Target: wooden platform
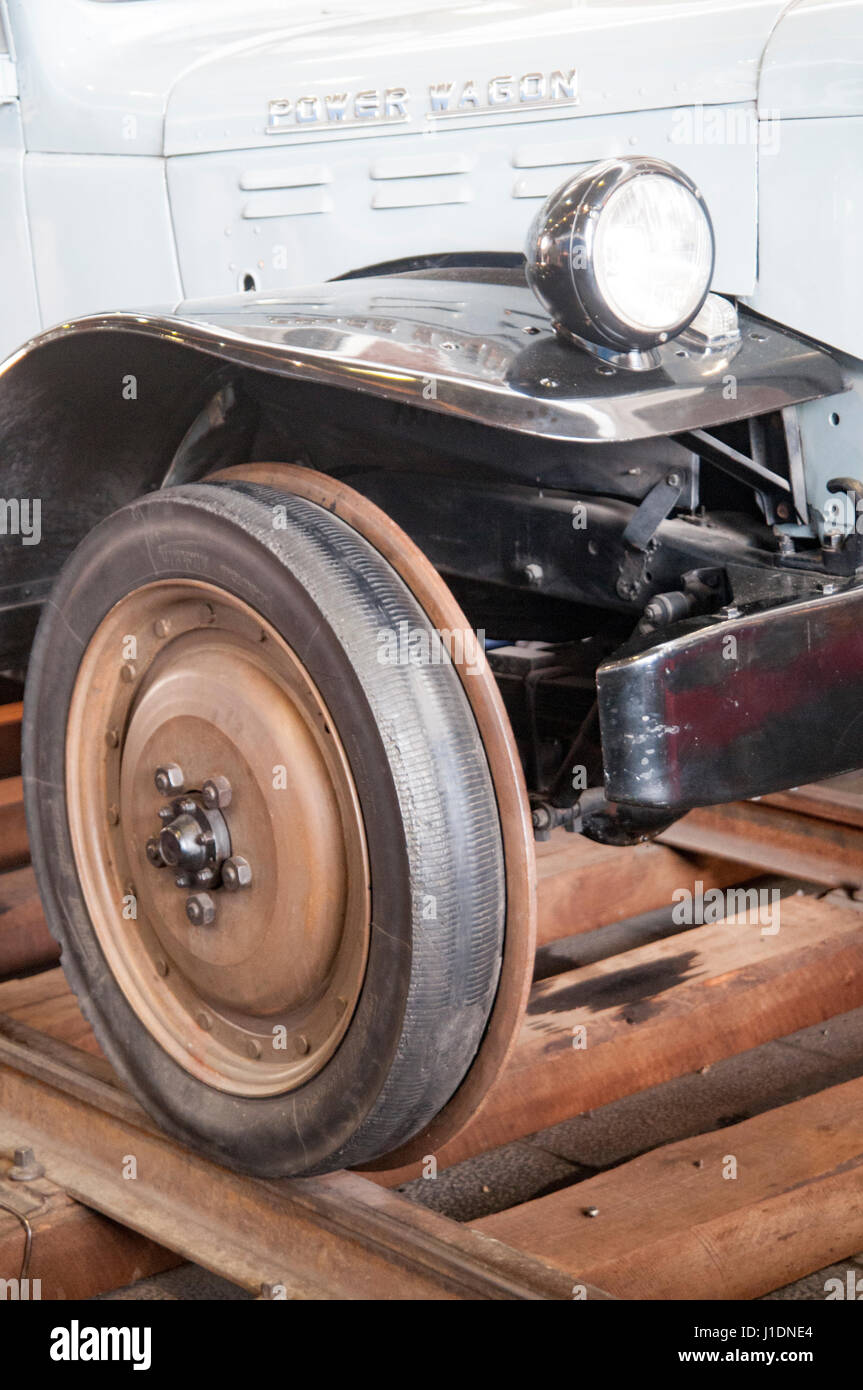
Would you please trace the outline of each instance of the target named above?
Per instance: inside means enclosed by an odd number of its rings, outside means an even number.
[[[0,973],[36,972],[0,983],[0,1199],[32,1204],[34,1261],[40,1254],[44,1297],[78,1296],[190,1258],[264,1297],[369,1297],[393,1299],[753,1298],[863,1249],[863,1079],[851,1080],[714,1132],[670,1143],[552,1193],[461,1226],[390,1190],[417,1175],[417,1168],[267,1184],[244,1178],[188,1153],[158,1131],[115,1080],[65,982],[41,916],[32,873],[5,860],[0,882]],[[684,889],[696,895],[744,883],[759,871],[797,875],[833,891],[827,899],[810,893],[783,898],[778,922],[739,915],[663,934],[601,960],[536,981],[514,1058],[480,1114],[436,1159],[439,1169],[863,1006],[863,908],[852,896],[863,884],[863,781],[840,780],[760,802],[693,814],[667,832],[663,843],[615,850],[560,833],[538,848],[540,939],[544,945],[664,908]],[[31,1142],[49,1171],[39,1183],[17,1187],[6,1179],[14,1145]],[[14,1277],[22,1240],[20,1214],[0,1210],[0,1277]],[[135,1184],[122,1180],[122,1159],[132,1153],[140,1160]],[[11,775],[6,784],[12,829],[21,807]],[[77,1283],[60,1271],[70,1249],[82,1271]]]

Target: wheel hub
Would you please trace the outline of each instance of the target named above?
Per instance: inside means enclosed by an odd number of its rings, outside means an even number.
[[[174,874],[174,883],[178,889],[221,889],[233,892],[251,885],[251,867],[247,859],[231,854],[231,838],[226,817],[218,807],[229,805],[232,795],[230,784],[226,777],[206,778],[201,792],[183,790],[183,777],[178,765],[173,763],[174,779],[172,784],[183,793],[158,811],[163,829],[146,841],[146,854],[150,865],[158,869],[170,868]],[[215,904],[202,902],[203,894],[195,893],[186,900],[186,913],[193,925],[209,924],[215,916]],[[154,779],[157,790],[163,791],[167,781],[164,769],[159,768]]]

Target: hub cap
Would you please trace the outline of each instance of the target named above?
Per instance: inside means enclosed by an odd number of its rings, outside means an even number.
[[[170,581],[135,590],[109,612],[88,646],[77,679],[67,730],[67,806],[77,869],[96,935],[120,987],[150,1033],[192,1074],[219,1089],[248,1096],[279,1093],[302,1084],[321,1069],[347,1029],[362,987],[369,937],[369,872],[361,812],[347,759],[323,700],[295,653],[254,610],[221,589],[189,581]]]

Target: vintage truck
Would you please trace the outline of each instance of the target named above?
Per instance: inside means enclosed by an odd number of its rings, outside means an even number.
[[[530,984],[534,926],[534,839],[558,827],[622,845],[653,836],[692,807],[758,795],[863,766],[863,287],[856,236],[863,213],[863,4],[858,0],[620,0],[291,4],[278,0],[3,0],[0,4],[0,349],[0,667],[26,670],[24,778],[33,864],[65,970],[115,1069],[168,1132],[243,1170],[271,1176],[404,1163],[433,1153],[474,1114],[507,1058]]]

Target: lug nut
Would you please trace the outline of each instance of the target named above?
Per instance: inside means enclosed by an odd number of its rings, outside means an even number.
[[[151,837],[146,844],[146,854],[149,862],[156,867],[163,867],[165,863],[160,849],[159,842],[155,837]]]
[[[175,764],[169,764],[157,768],[155,775],[155,784],[158,791],[164,795],[168,795],[172,792],[178,792],[183,788],[184,778],[181,768]]]
[[[205,779],[202,788],[202,798],[206,809],[223,809],[231,803],[232,793],[230,784],[226,778],[222,776]]]
[[[252,878],[251,868],[247,860],[240,856],[234,856],[225,860],[222,867],[222,881],[225,888],[230,892],[235,892],[250,885]]]
[[[216,912],[214,900],[206,892],[190,895],[186,902],[186,913],[191,924],[197,926],[209,925],[214,921]]]

